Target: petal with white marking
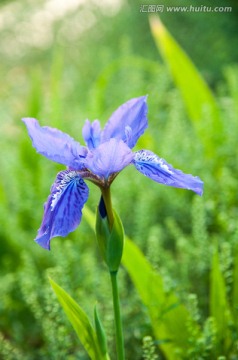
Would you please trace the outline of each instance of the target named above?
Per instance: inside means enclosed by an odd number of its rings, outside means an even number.
[[[202,195],[203,191],[203,183],[199,177],[195,177],[189,174],[185,174],[180,170],[175,169],[163,159],[159,157],[151,151],[146,150],[142,150],[135,153],[133,163],[138,171],[144,175],[159,183],[174,187],[187,189],[193,191],[199,195]]]
[[[54,183],[51,189],[51,192],[44,207],[44,214],[42,223],[35,241],[44,248],[50,250],[50,242],[51,238],[58,236],[64,237],[77,228],[81,220],[83,207],[88,198],[88,194],[89,192],[88,187],[80,176],[78,172],[66,170],[59,173],[58,174]]]

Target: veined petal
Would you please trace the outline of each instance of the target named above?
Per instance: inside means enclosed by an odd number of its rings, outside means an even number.
[[[98,120],[94,120],[91,125],[90,120],[86,120],[82,131],[83,137],[87,146],[91,150],[95,148],[100,145],[101,139],[101,132],[100,123]]]
[[[108,178],[110,174],[115,173],[121,171],[125,167],[131,162],[133,158],[133,154],[129,147],[121,140],[114,139],[110,139],[109,141],[102,144],[94,150],[88,153],[86,160],[86,164],[87,168],[97,175],[101,177]]]
[[[78,172],[66,170],[59,173],[51,189],[51,193],[44,207],[44,214],[42,223],[35,241],[44,248],[50,250],[50,239],[57,236],[66,236],[77,228],[81,220],[83,207],[88,198],[89,191],[87,186],[80,176]]]
[[[23,121],[26,125],[28,130],[29,135],[32,141],[33,145],[39,153],[51,160],[65,165],[76,170],[83,168],[84,159],[87,153],[87,149],[82,146],[71,137],[68,134],[64,133],[57,129],[45,126],[41,127],[36,119],[32,118],[24,118]]]
[[[135,153],[133,162],[137,170],[146,176],[157,182],[174,187],[187,189],[191,190],[200,195],[202,195],[203,191],[203,183],[199,177],[195,177],[189,174],[185,174],[180,170],[175,169],[163,159],[158,157],[157,155],[150,151],[146,150],[142,150]]]
[[[147,106],[146,102],[147,96],[143,96],[138,98],[134,98],[128,101],[119,107],[112,115],[105,126],[102,136],[102,141],[107,141],[112,138],[119,139],[123,141],[131,148],[133,148],[139,138],[144,132],[148,125],[147,116]]]

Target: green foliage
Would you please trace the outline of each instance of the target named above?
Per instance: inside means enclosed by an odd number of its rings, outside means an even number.
[[[217,328],[218,348],[224,341],[229,343],[223,344],[223,347],[228,348],[230,347],[229,338],[227,333],[229,330],[229,323],[231,323],[231,316],[229,308],[226,297],[226,289],[225,284],[224,277],[221,271],[220,266],[219,260],[217,251],[213,257],[211,276],[210,303],[210,308],[211,314],[214,319],[216,323]]]
[[[203,145],[207,156],[212,157],[214,156],[213,150],[220,144],[222,131],[222,123],[219,114],[218,108],[214,98],[208,86],[200,75],[198,71],[190,60],[166,29],[161,22],[158,17],[151,17],[151,27],[156,43],[167,63],[174,78],[176,84],[181,93],[190,118]],[[200,121],[203,117],[207,120]]]
[[[89,355],[92,360],[103,360],[109,359],[105,351],[105,340],[103,343],[99,341],[102,340],[102,336],[98,337],[99,322],[97,321],[97,333],[93,328],[87,316],[80,306],[72,299],[73,298],[51,279],[50,280],[51,285],[57,297],[67,316],[78,336],[85,349]],[[103,333],[100,331],[100,335]],[[97,315],[96,318],[98,320]]]
[[[145,336],[143,339],[143,359],[146,360],[154,360],[158,359],[158,357],[155,353],[155,346],[151,337],[149,336]]]
[[[99,317],[98,312],[96,307],[95,305],[94,312],[95,330],[96,330],[97,338],[101,351],[101,352],[103,355],[107,354],[108,350],[107,349],[107,343],[105,331]],[[109,355],[108,358],[109,360]]]
[[[150,265],[137,247],[128,238],[126,241],[123,259],[123,263],[139,293],[143,302],[148,309],[153,329],[158,343],[168,359],[174,359],[178,358],[178,354],[173,350],[179,348],[185,348],[188,338],[188,334],[184,325],[188,320],[189,315],[184,307],[180,304],[178,299],[173,292],[165,292],[162,278],[158,273],[154,272]]]
[[[70,39],[66,46],[58,31],[54,50],[36,51],[27,57],[23,51],[12,61],[4,57],[0,71],[4,78],[4,85],[1,89],[0,156],[1,169],[0,188],[0,242],[0,358],[41,360],[72,359],[88,360],[88,357],[69,324],[49,285],[49,275],[69,293],[74,294],[87,314],[92,314],[96,299],[108,342],[108,351],[114,360],[114,335],[110,283],[96,243],[95,237],[86,220],[94,221],[92,216],[99,202],[99,191],[90,185],[89,210],[85,209],[81,226],[65,239],[53,239],[50,254],[33,242],[42,217],[44,203],[57,172],[63,168],[36,154],[20,121],[21,116],[37,116],[42,125],[58,126],[82,142],[81,131],[85,119],[99,118],[104,123],[116,107],[129,98],[149,93],[149,127],[137,147],[151,149],[176,167],[201,177],[205,183],[204,197],[200,198],[187,191],[167,187],[154,183],[128,166],[112,185],[113,204],[121,216],[125,231],[134,243],[127,242],[124,263],[131,277],[124,268],[120,268],[119,277],[127,359],[139,360],[146,358],[155,359],[157,352],[161,359],[216,359],[237,359],[238,337],[237,313],[238,309],[238,234],[237,149],[238,69],[232,66],[227,67],[215,95],[222,121],[219,146],[212,140],[217,134],[216,126],[209,129],[208,144],[197,126],[206,128],[209,112],[194,109],[201,115],[198,123],[191,119],[180,93],[171,81],[166,67],[157,61],[156,49],[149,50],[153,43],[145,19],[138,11],[141,27],[126,36],[114,36],[111,17],[105,20],[110,26],[110,36],[114,43],[113,48],[97,46],[103,33],[95,26],[88,38],[82,34],[85,44],[75,43]],[[149,41],[136,48],[131,36],[141,41],[143,35]],[[214,156],[207,159],[206,145]],[[142,350],[142,338],[146,343]],[[189,96],[195,98],[191,90]]]

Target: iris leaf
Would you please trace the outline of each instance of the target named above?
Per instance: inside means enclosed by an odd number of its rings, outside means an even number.
[[[139,294],[143,303],[147,308],[155,336],[156,343],[160,344],[160,347],[168,360],[180,360],[177,350],[186,349],[189,345],[188,340],[189,336],[188,332],[187,325],[191,318],[187,310],[172,291],[166,292],[163,285],[163,280],[160,274],[156,272],[136,245],[129,238],[125,236],[125,245],[123,254],[122,263],[129,274]],[[84,218],[93,230],[95,227],[95,218],[88,207],[84,207]]]
[[[213,95],[210,89],[190,59],[168,31],[162,23],[158,16],[152,16],[150,19],[150,24],[153,37],[157,46],[169,68],[173,78],[177,86],[180,91],[189,116],[198,135],[204,147],[206,155],[211,158],[214,155],[216,148],[222,141],[222,125],[217,104]]]
[[[234,270],[233,275],[234,273],[233,284],[232,300],[233,310],[235,312],[237,312],[238,308],[238,246],[236,246],[234,256]]]
[[[211,316],[213,316],[216,322],[218,342],[218,344],[222,344],[224,339],[226,339],[226,343],[223,344],[223,347],[228,349],[231,344],[230,343],[229,328],[232,322],[231,314],[229,305],[227,299],[226,293],[226,289],[224,277],[222,273],[219,260],[218,251],[216,250],[213,256],[210,283],[210,310]]]
[[[188,346],[188,340],[189,336],[186,324],[187,324],[190,318],[189,313],[172,291],[166,292],[163,285],[163,280],[159,273],[153,270],[150,264],[136,245],[130,240],[126,238],[124,253],[122,261],[128,272],[145,306],[147,307],[153,329],[155,335],[155,339],[160,345],[161,349],[169,360],[176,360],[180,359],[177,350],[186,349]]]
[[[107,353],[102,354],[100,345],[95,331],[92,326],[86,314],[78,304],[73,300],[71,296],[51,279],[49,279],[52,287],[60,303],[63,308],[66,315],[71,323],[87,353],[92,360],[110,360]]]

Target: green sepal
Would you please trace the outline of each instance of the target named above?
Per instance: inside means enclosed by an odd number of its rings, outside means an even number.
[[[97,337],[98,342],[102,353],[104,355],[106,355],[108,350],[107,349],[107,345],[106,334],[102,324],[99,317],[96,305],[95,304],[94,313],[94,318],[95,326]]]
[[[123,252],[124,240],[124,231],[122,223],[118,215],[115,210],[113,210],[114,220],[113,225],[111,231],[110,230],[108,221],[107,217],[103,218],[101,216],[98,208],[97,207],[96,224],[96,235],[100,250],[101,250],[102,256],[109,269],[110,272],[116,272],[120,265]]]

